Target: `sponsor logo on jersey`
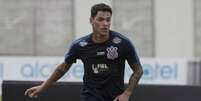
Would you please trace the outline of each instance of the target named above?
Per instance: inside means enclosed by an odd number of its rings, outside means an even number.
[[[97,54],[98,56],[103,55],[105,55],[105,52],[103,51],[99,52],[97,52]]]
[[[92,64],[92,69],[94,74],[96,74],[107,71],[109,68],[107,65],[108,64]]]
[[[113,38],[112,42],[116,44],[122,43],[120,42],[123,40],[118,37],[116,37],[114,38]]]
[[[82,47],[86,46],[88,43],[86,41],[82,41],[78,43],[80,44],[79,45]]]

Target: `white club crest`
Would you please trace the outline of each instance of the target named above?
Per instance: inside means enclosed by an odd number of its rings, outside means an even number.
[[[118,51],[117,53],[118,48],[113,46],[111,46],[107,48],[107,58],[113,60],[118,57]]]

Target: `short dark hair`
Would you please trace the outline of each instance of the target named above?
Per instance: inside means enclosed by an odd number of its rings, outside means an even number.
[[[91,17],[95,17],[98,11],[107,11],[111,13],[112,16],[112,10],[110,6],[103,3],[98,3],[100,4],[95,4],[95,5],[91,7]]]

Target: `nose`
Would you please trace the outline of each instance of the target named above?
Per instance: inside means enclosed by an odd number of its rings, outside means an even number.
[[[111,23],[105,20],[103,22],[104,25],[109,25]]]

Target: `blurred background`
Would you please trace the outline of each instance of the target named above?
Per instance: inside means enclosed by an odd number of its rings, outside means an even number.
[[[32,81],[46,80],[54,69],[57,64],[63,61],[64,55],[72,41],[90,33],[91,31],[91,26],[89,22],[90,12],[91,5],[102,2],[111,6],[113,10],[112,26],[111,29],[120,32],[129,38],[135,46],[143,66],[144,72],[143,78],[140,80],[140,84],[172,85],[186,85],[201,86],[201,0],[86,0],[9,0],[0,0],[0,81],[7,80]],[[83,68],[82,63],[79,60],[61,80],[71,82],[82,82]],[[125,79],[126,84],[131,73],[131,71],[126,64]]]

